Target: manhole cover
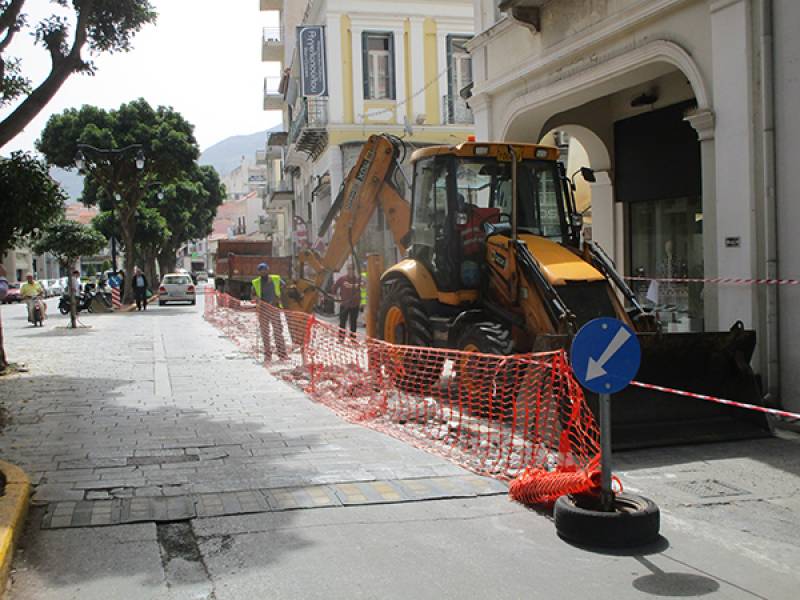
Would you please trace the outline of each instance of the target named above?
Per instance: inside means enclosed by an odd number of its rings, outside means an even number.
[[[702,498],[719,498],[746,495],[750,492],[713,479],[705,480],[683,481],[670,482],[670,485],[689,494]]]

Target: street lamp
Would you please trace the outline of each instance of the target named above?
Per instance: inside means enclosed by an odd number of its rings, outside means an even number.
[[[131,153],[135,152],[135,165],[137,170],[142,171],[145,165],[145,156],[142,144],[133,144],[117,149],[98,148],[87,144],[78,143],[74,162],[80,172],[85,172],[89,166],[86,154],[108,162],[112,168],[112,177],[100,177],[104,186],[111,195],[113,200],[112,205],[112,218],[114,213],[115,203],[121,201],[121,195],[117,190],[118,183],[116,173],[116,165],[118,160]],[[117,260],[116,237],[112,235],[111,240],[112,263],[113,271],[117,274]]]

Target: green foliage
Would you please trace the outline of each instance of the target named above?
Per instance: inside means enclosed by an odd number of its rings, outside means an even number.
[[[160,251],[163,246],[168,242],[171,236],[171,232],[168,227],[166,219],[156,209],[145,206],[140,206],[137,211],[135,241],[139,249],[146,248],[156,254]],[[105,210],[98,213],[92,221],[92,226],[108,240],[115,236],[119,241],[120,233],[120,226],[112,210]],[[127,251],[123,243],[121,248]]]
[[[147,251],[157,254],[164,246],[168,244],[172,234],[168,226],[167,220],[160,214],[158,210],[145,206],[139,208],[137,219],[136,238],[137,245]]]
[[[4,106],[19,97],[25,94],[30,93],[31,89],[30,80],[21,74],[21,61],[18,59],[9,59],[5,61],[4,70],[0,79],[0,107]]]
[[[26,0],[0,0],[0,108],[23,97],[19,106],[0,123],[0,147],[23,129],[50,100],[71,74],[80,72],[91,74],[95,73],[95,64],[81,55],[86,46],[93,54],[131,51],[133,38],[145,25],[156,22],[156,15],[151,0],[52,0],[53,12],[37,22],[31,22],[24,11]],[[29,78],[24,75],[21,60],[4,54],[15,36],[21,33],[32,35],[36,44],[49,52],[51,62],[50,71],[35,88]]]
[[[82,256],[96,255],[106,246],[106,240],[102,234],[92,227],[74,221],[62,220],[52,223],[45,227],[40,239],[33,246],[34,251],[38,254],[50,253],[57,258],[62,267],[69,269]]]
[[[148,205],[157,210],[165,219],[170,232],[170,237],[162,249],[165,254],[174,254],[181,245],[191,240],[203,238],[211,233],[214,218],[218,207],[225,197],[225,190],[215,169],[209,166],[198,166],[184,178],[166,187],[160,200],[155,193],[147,197]]]
[[[37,149],[44,154],[50,163],[66,169],[73,169],[79,143],[106,149],[119,149],[134,144],[141,144],[146,158],[144,171],[136,170],[134,153],[111,160],[87,151],[87,161],[92,163],[87,179],[89,184],[84,191],[84,203],[91,205],[98,201],[97,193],[104,189],[107,193],[115,180],[118,184],[118,190],[123,196],[130,195],[129,188],[141,193],[146,183],[159,180],[167,182],[190,170],[199,155],[199,148],[195,139],[192,125],[170,107],[152,108],[146,100],[140,98],[109,111],[85,104],[81,109],[69,109],[50,118],[37,144]]]
[[[0,158],[0,257],[25,238],[31,236],[39,228],[63,214],[65,195],[59,186],[49,176],[47,166],[41,161],[27,153],[15,152],[8,158]]]

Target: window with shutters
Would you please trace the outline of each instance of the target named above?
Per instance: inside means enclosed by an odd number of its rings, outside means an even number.
[[[393,35],[390,33],[364,32],[362,36],[364,81],[364,98],[374,100],[395,99],[394,50]]]
[[[474,122],[472,113],[461,94],[462,91],[473,83],[471,58],[465,46],[469,38],[465,36],[448,35],[447,40],[448,82],[448,94],[444,99],[446,123],[455,124],[468,124]]]

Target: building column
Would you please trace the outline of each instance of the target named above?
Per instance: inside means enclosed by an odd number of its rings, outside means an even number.
[[[592,230],[592,240],[601,246],[613,261],[618,265],[618,260],[615,242],[615,210],[612,183],[608,171],[595,171],[596,182],[590,184],[591,194]]]
[[[411,86],[412,94],[424,89],[426,83],[424,69],[424,17],[411,17],[410,20],[409,44],[411,57],[411,64],[406,67],[411,69]],[[419,115],[425,115],[426,110],[425,105],[425,93],[419,93],[412,99],[412,125],[416,120]]]
[[[474,128],[476,139],[483,141],[494,141],[492,125],[492,98],[486,94],[482,94],[469,99],[468,103],[473,113],[474,119]]]
[[[755,195],[752,119],[752,90],[750,0],[716,0],[710,4],[714,105],[716,122],[714,151],[716,168],[715,179],[715,196],[720,202],[711,201],[706,204],[714,206],[713,223],[705,222],[709,227],[703,232],[716,242],[716,276],[723,277],[753,278],[756,274],[757,240],[756,236]],[[757,297],[753,286],[718,286],[718,316],[716,321],[721,329],[726,329],[740,319],[748,328],[757,323]],[[714,273],[713,264],[706,264],[707,273]]]
[[[703,230],[703,277],[708,278],[718,277],[716,181],[715,131],[715,115],[710,109],[702,109],[688,115],[684,118],[697,132],[701,150]],[[719,285],[705,285],[703,290],[704,326],[705,331],[718,331],[724,323],[720,324],[719,311]]]
[[[341,22],[339,14],[329,13],[327,21],[327,25],[325,29],[326,43],[326,77],[328,92],[328,117],[330,123],[344,123],[344,94],[343,85],[346,80],[343,71],[343,63],[339,56],[342,48]]]

